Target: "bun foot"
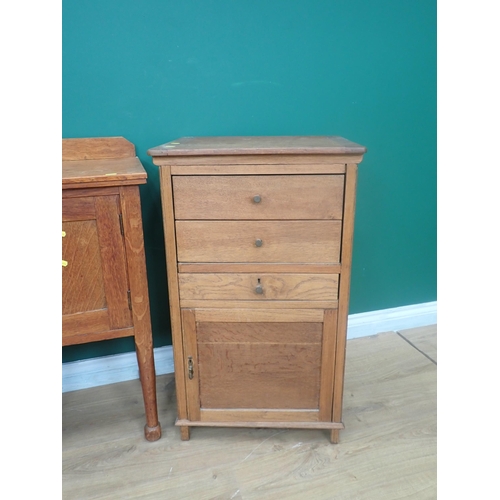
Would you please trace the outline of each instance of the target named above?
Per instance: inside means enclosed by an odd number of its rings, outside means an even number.
[[[155,441],[160,439],[161,435],[161,427],[159,423],[158,425],[154,427],[150,427],[146,425],[145,424],[144,431],[146,440],[151,441]]]

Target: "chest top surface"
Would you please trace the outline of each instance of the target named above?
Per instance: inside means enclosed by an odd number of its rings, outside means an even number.
[[[348,155],[358,155],[366,153],[366,147],[338,136],[230,136],[228,137],[183,137],[148,150],[148,154],[153,157],[166,156],[232,155],[261,154],[261,155],[298,154],[302,155],[313,154],[333,155],[337,154]]]

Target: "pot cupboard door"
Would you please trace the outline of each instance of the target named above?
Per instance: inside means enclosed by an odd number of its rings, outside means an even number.
[[[99,333],[116,331],[118,337],[123,335],[123,329],[132,327],[131,312],[129,308],[128,285],[125,250],[120,221],[119,199],[118,195],[63,198],[62,207],[63,216],[62,251],[62,285],[63,291],[62,316],[63,345],[99,340]]]
[[[337,310],[306,309],[296,310],[183,309],[182,313],[185,343],[184,347],[189,421],[226,422],[230,421],[249,422],[282,421],[310,422],[331,421],[334,365],[334,352]]]

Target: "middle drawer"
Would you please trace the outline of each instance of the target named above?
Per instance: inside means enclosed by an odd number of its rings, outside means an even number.
[[[336,220],[284,221],[197,221],[178,220],[175,224],[176,229],[178,262],[266,263],[338,263],[340,255],[340,242],[342,222]]]
[[[318,300],[325,301],[335,301],[338,297],[338,274],[308,274],[234,273],[181,273],[178,275],[180,300],[288,300],[299,301],[303,300],[312,301]]]

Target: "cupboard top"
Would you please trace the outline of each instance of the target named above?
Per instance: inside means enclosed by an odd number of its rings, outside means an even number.
[[[346,155],[353,154],[358,155],[366,153],[365,147],[338,136],[229,136],[227,137],[184,137],[161,145],[148,150],[148,154],[153,157],[162,156],[222,155],[231,155],[260,154],[264,155],[283,154],[337,154]]]
[[[135,146],[122,137],[105,137],[101,138],[62,139],[62,188],[67,189],[71,188],[100,187],[146,183],[147,174],[140,161],[135,154]]]

